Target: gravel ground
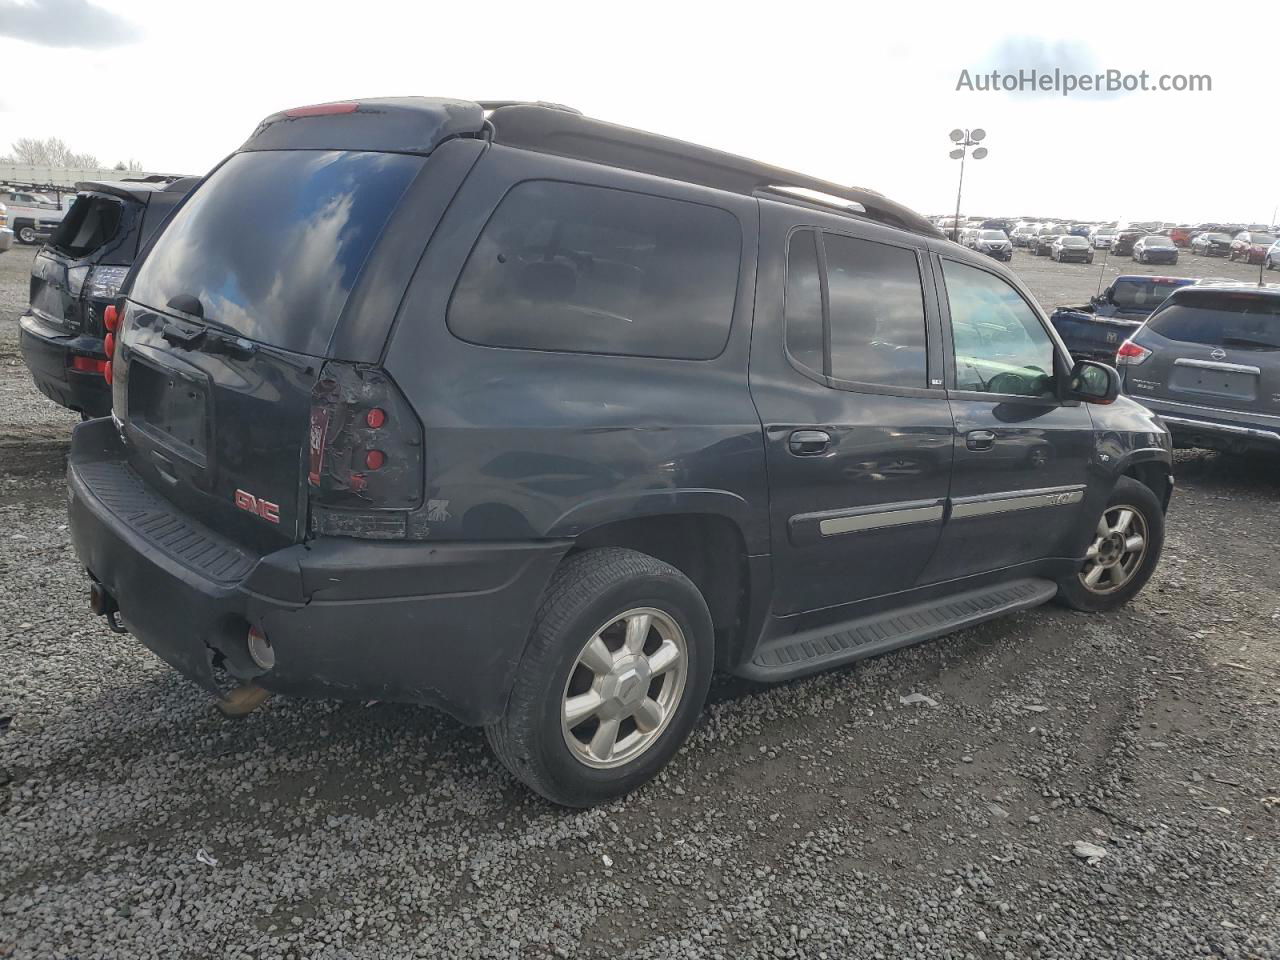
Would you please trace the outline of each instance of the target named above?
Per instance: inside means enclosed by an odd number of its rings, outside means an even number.
[[[204,696],[127,637],[114,636],[84,608],[84,582],[67,537],[59,461],[70,416],[37,396],[14,359],[13,320],[22,305],[29,250],[0,255],[0,717],[0,958],[147,958],[934,957],[939,958],[1280,957],[1280,576],[1274,549],[1280,538],[1280,471],[1274,461],[1182,453],[1164,562],[1145,592],[1124,611],[1095,618],[1043,607],[831,674],[770,688],[720,681],[700,727],[668,771],[632,797],[586,813],[555,809],[517,786],[486,751],[482,735],[422,709],[277,699],[242,723],[219,719]],[[1014,264],[1046,303],[1077,302],[1092,293],[1098,270],[1017,256]],[[909,693],[925,693],[937,706],[901,704]],[[1079,842],[1097,847],[1094,859],[1075,855]]]

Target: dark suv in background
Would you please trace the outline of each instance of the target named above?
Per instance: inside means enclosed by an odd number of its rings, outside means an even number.
[[[89,417],[104,416],[111,410],[110,374],[104,339],[103,312],[115,299],[135,257],[175,207],[199,180],[195,178],[155,181],[89,182],[77,184],[78,196],[32,264],[28,312],[20,320],[20,349],[38,389],[56,402]]]
[[[1024,284],[988,257],[947,242],[926,220],[884,197],[547,106],[404,98],[316,105],[272,115],[189,196],[137,268],[105,324],[114,331],[113,416],[77,426],[69,460],[71,530],[96,609],[215,695],[227,676],[242,684],[223,704],[240,712],[272,691],[427,703],[484,728],[499,758],[522,781],[559,803],[589,805],[634,789],[664,766],[697,722],[714,668],[763,681],[791,678],[903,646],[1055,598],[1080,610],[1111,610],[1138,592],[1158,562],[1171,483],[1169,436],[1154,415],[1121,396],[1115,368],[1071,360]]]
[[[1280,453],[1280,286],[1216,284],[1178,289],[1150,316],[1145,325],[1120,347],[1117,357],[1128,394],[1162,416],[1178,446]]]
[[[1050,320],[1074,357],[1113,363],[1120,344],[1175,290],[1198,282],[1191,278],[1139,275],[1119,275],[1103,292],[1091,298],[1087,305],[1056,307]]]

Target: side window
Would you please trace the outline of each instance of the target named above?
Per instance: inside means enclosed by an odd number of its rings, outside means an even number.
[[[456,337],[483,345],[541,350],[707,360],[721,353],[728,339],[739,277],[742,237],[737,219],[726,210],[700,204],[606,188],[551,181],[525,181],[506,194],[482,232],[463,269],[448,309],[447,324]]]
[[[793,234],[789,242],[785,295],[785,320],[787,349],[796,361],[821,374],[824,369],[822,298],[815,231],[803,230]]]
[[[992,273],[944,259],[944,274],[951,316],[952,337],[954,342],[957,389],[1000,394],[1041,397],[1053,392],[1054,343],[1032,310],[1013,287]]]
[[[886,386],[926,388],[927,384],[926,328],[922,283],[916,253],[910,249],[828,233],[825,237],[831,330],[831,375],[837,379]]]

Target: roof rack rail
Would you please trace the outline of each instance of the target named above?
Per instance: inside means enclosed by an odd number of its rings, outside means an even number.
[[[487,113],[498,109],[515,106],[533,106],[562,111],[577,115],[582,116],[582,111],[567,105],[544,101],[498,100],[492,101],[475,101]]]
[[[579,113],[540,104],[517,103],[494,106],[488,118],[493,127],[496,143],[585,160],[751,196],[763,196],[787,202],[811,202],[822,208],[857,216],[933,238],[943,238],[943,234],[924,217],[874,191],[840,185],[695,144],[586,117]]]

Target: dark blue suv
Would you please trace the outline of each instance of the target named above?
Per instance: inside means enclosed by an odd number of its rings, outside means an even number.
[[[1171,486],[1169,437],[1156,416],[1121,396],[1114,368],[1072,360],[1025,287],[1002,265],[947,241],[920,216],[883,197],[547,106],[406,98],[326,104],[273,114],[189,196],[141,262],[111,312],[113,412],[76,428],[69,465],[71,527],[95,609],[239,713],[273,692],[427,703],[485,731],[499,758],[526,784],[559,803],[586,806],[629,791],[658,772],[697,723],[713,670],[773,681],[838,666],[1056,598],[1080,611],[1112,610],[1141,590],[1158,561]]]

